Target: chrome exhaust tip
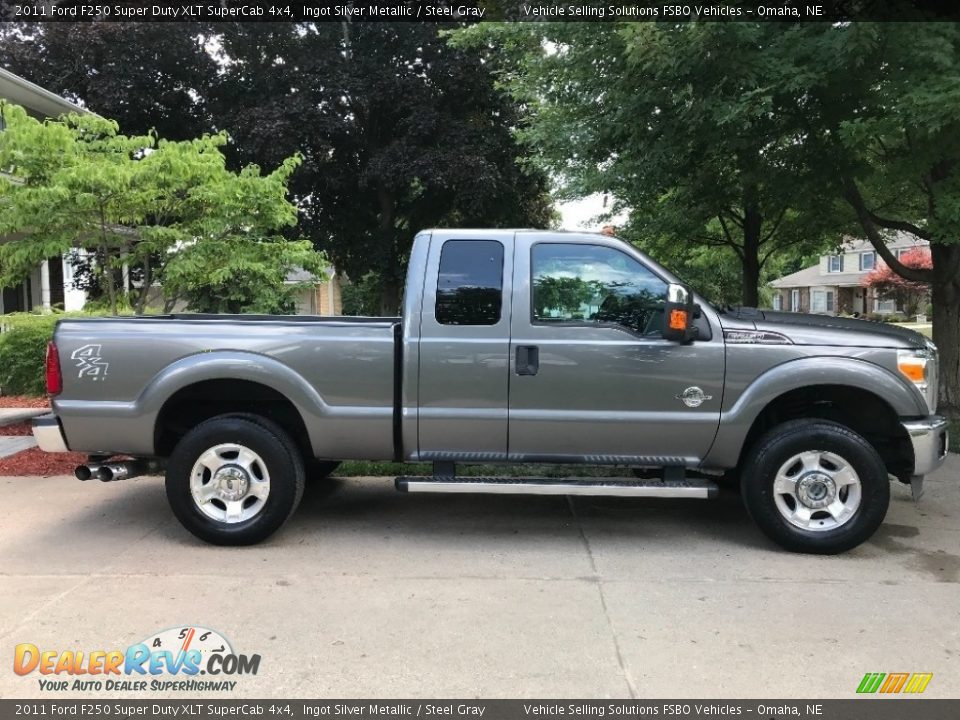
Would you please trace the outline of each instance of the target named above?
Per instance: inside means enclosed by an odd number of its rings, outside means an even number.
[[[116,481],[133,478],[142,475],[146,469],[146,464],[139,461],[128,461],[130,462],[108,463],[100,465],[97,470],[96,475],[101,481],[106,482]]]
[[[100,465],[78,465],[75,470],[75,477],[81,481],[86,481],[91,479],[95,476],[99,477],[98,473],[100,468]]]

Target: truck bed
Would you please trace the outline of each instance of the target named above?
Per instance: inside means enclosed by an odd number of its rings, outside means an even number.
[[[316,456],[389,458],[393,453],[395,385],[394,380],[399,318],[177,314],[160,316],[70,319],[60,320],[54,335],[63,371],[63,392],[53,400],[54,411],[60,417],[70,449],[84,452],[155,455],[155,424],[169,398],[204,383],[232,380],[263,385],[287,396],[301,415]],[[252,386],[240,384],[238,393]]]

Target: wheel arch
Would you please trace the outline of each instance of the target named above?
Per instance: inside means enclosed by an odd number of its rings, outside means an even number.
[[[863,435],[878,449],[893,474],[901,478],[913,461],[912,446],[899,418],[926,415],[923,397],[916,389],[887,369],[873,363],[849,357],[807,357],[778,365],[756,378],[721,415],[717,436],[703,463],[703,467],[727,470],[738,467],[754,441],[773,423],[805,417],[816,417],[837,421]]]
[[[759,438],[771,428],[791,420],[807,418],[829,420],[847,427],[868,441],[879,454],[890,473],[903,479],[908,478],[913,466],[913,450],[908,435],[901,424],[897,413],[889,403],[878,394],[858,387],[825,384],[807,386],[782,393],[767,404],[757,415],[746,434],[737,462],[737,467],[741,467],[747,454]]]
[[[169,456],[176,444],[191,428],[208,419],[222,415],[255,415],[269,419],[289,434],[305,458],[312,458],[312,446],[305,422],[299,410],[284,394],[269,386],[255,381],[233,378],[217,378],[194,382],[175,391],[164,403],[158,412],[154,428],[154,446],[157,455],[163,457]]]

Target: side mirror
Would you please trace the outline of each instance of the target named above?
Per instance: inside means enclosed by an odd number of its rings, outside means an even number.
[[[693,340],[696,334],[696,330],[693,324],[696,310],[693,300],[693,295],[687,287],[679,284],[671,283],[668,287],[666,300],[664,308],[664,325],[662,333],[662,337],[667,340],[683,343]]]

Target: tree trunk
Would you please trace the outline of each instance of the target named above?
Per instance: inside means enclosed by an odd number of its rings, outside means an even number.
[[[149,254],[147,255],[144,262],[144,270],[142,286],[140,294],[138,298],[135,313],[137,315],[143,315],[152,279],[152,271]]]
[[[381,274],[380,316],[395,316],[399,314],[400,292],[400,280],[401,270],[397,255],[394,221],[395,211],[395,201],[392,193],[382,186],[378,191],[379,213],[379,227],[385,258]]]
[[[742,292],[741,300],[743,305],[749,307],[758,307],[759,301],[760,255],[760,246],[762,219],[759,210],[755,205],[747,204],[745,208],[743,231],[743,242],[741,262]]]
[[[106,243],[102,243],[101,248],[104,266],[101,276],[106,286],[112,315],[117,315],[118,309],[114,272],[110,264]]]
[[[391,317],[399,315],[400,291],[400,281],[393,273],[398,272],[400,269],[395,267],[388,270],[391,275],[390,277],[384,276],[381,281],[380,316]]]
[[[931,249],[935,277],[932,287],[933,323],[933,339],[938,348],[940,360],[940,384],[938,412],[948,415],[955,419],[960,418],[960,245],[947,245],[932,242]]]

